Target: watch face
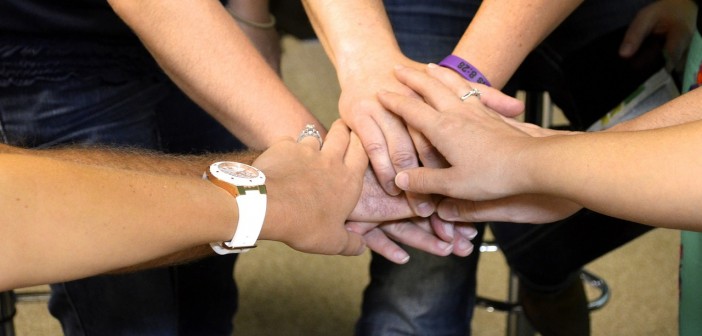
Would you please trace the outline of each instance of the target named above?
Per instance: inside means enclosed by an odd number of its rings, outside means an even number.
[[[260,171],[250,166],[235,162],[223,162],[218,165],[219,169],[223,172],[234,177],[241,178],[249,179],[253,179],[259,176]]]
[[[257,186],[265,184],[265,175],[259,170],[254,167],[242,163],[225,161],[223,162],[218,162],[211,165],[210,171],[213,176],[219,179],[238,186]]]

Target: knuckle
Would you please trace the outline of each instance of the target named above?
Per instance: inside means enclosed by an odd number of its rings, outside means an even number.
[[[394,167],[403,168],[401,169],[407,168],[416,167],[418,162],[415,152],[404,151],[400,151],[391,154],[391,161]]]
[[[369,156],[384,154],[387,152],[387,147],[383,144],[379,142],[369,142],[363,145],[366,152]]]

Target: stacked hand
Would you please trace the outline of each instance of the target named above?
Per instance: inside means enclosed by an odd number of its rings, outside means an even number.
[[[369,245],[372,249],[394,262],[405,262],[408,255],[397,245],[395,241],[438,255],[446,255],[452,253],[463,256],[467,255],[473,250],[470,241],[476,234],[475,228],[467,224],[456,224],[442,220],[438,216],[428,217],[436,211],[435,201],[441,198],[432,197],[429,193],[419,193],[408,190],[403,195],[394,183],[396,173],[413,168],[421,167],[440,168],[447,166],[445,159],[425,137],[413,127],[409,126],[379,102],[377,94],[380,90],[390,91],[406,97],[420,98],[420,94],[396,77],[393,70],[393,64],[402,64],[409,68],[423,69],[426,65],[412,61],[401,55],[387,56],[370,57],[361,61],[358,67],[364,71],[351,72],[340,78],[342,90],[340,101],[340,113],[342,118],[359,137],[369,157],[372,169],[382,190],[377,194],[386,197],[395,196],[406,200],[414,218],[389,222],[379,225],[377,220],[352,218],[349,227],[355,231],[364,234]],[[513,116],[519,114],[523,109],[522,103],[505,95],[486,95],[485,103],[507,115]],[[448,77],[457,82],[461,82],[469,91],[470,87],[464,79],[452,72]],[[486,87],[487,92],[499,92]]]
[[[437,212],[443,220],[464,221],[502,221],[544,223],[564,218],[579,210],[580,206],[567,200],[539,195],[522,195],[520,191],[522,180],[518,174],[520,153],[530,146],[535,136],[565,135],[569,132],[558,133],[515,121],[496,112],[491,106],[500,106],[494,101],[507,102],[495,95],[503,95],[473,83],[484,91],[479,99],[460,100],[461,92],[466,92],[465,83],[457,82],[450,71],[436,66],[430,66],[424,71],[399,67],[396,72],[397,78],[423,97],[424,101],[388,92],[379,93],[379,98],[384,107],[402,117],[408,125],[423,133],[446,159],[450,167],[441,169],[417,168],[398,173],[395,180],[399,188],[414,192],[450,196],[439,204]]]
[[[399,242],[441,255],[447,255],[453,251],[466,256],[473,248],[469,241],[476,233],[471,226],[460,227],[454,237],[452,225],[435,218],[430,226],[428,219],[407,219],[415,216],[404,196],[391,196],[384,191],[368,168],[368,160],[358,138],[339,120],[333,124],[321,149],[318,140],[313,137],[307,137],[296,143],[290,138],[285,138],[275,144],[255,160],[253,165],[266,172],[269,206],[260,238],[280,241],[299,251],[323,254],[357,255],[363,253],[367,245],[389,259],[399,263],[407,261],[406,254],[390,237]],[[454,251],[454,239],[460,248]],[[440,233],[435,235],[433,227]]]

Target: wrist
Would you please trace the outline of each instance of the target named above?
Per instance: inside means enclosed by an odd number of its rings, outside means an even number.
[[[266,178],[262,171],[252,166],[232,161],[219,161],[209,166],[203,175],[203,179],[209,180],[213,184],[230,194],[232,199],[237,206],[237,223],[233,236],[224,241],[215,241],[210,244],[214,251],[219,254],[240,253],[255,247],[266,215],[267,201]]]
[[[360,78],[366,78],[370,75],[375,76],[382,74],[387,74],[394,76],[393,72],[396,65],[401,64],[406,65],[413,62],[402,54],[399,49],[395,50],[388,49],[379,51],[363,49],[350,51],[340,54],[337,60],[337,72],[340,84],[343,90],[345,83],[354,83],[351,85],[357,85],[356,80]]]
[[[442,66],[453,70],[467,80],[471,82],[482,84],[489,86],[492,86],[485,75],[476,67],[467,61],[460,57],[452,54],[444,58],[440,63],[438,64]]]
[[[508,194],[513,195],[534,193],[539,192],[543,185],[539,179],[543,176],[539,162],[546,162],[549,155],[548,149],[544,149],[544,138],[530,138],[522,139],[514,152],[507,155],[508,159],[504,166],[505,174],[507,177],[507,184]],[[546,154],[546,158],[541,157]]]

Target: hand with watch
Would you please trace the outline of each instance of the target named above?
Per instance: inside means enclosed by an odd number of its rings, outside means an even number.
[[[220,254],[244,252],[254,247],[257,239],[280,241],[301,252],[324,254],[359,255],[365,251],[366,246],[362,236],[345,229],[344,222],[357,203],[363,183],[363,175],[368,163],[364,150],[358,140],[343,123],[337,122],[331,127],[323,148],[314,136],[304,138],[298,143],[292,138],[287,137],[275,143],[255,160],[251,166],[230,162],[218,162],[212,165],[205,174],[206,178],[235,197],[238,211],[238,222],[231,241],[210,244]]]
[[[319,149],[320,144],[313,131],[306,129],[309,138],[301,137],[299,145],[289,137],[275,144],[255,160],[252,166],[230,162],[218,162],[210,166],[204,177],[225,190],[235,197],[239,215],[237,227],[231,241],[212,243],[213,249],[220,254],[244,252],[254,247],[257,239],[280,241],[299,251],[310,253],[356,255],[364,251],[367,243],[372,248],[392,261],[400,263],[407,260],[396,254],[404,252],[395,242],[388,244],[389,239],[384,232],[388,232],[392,239],[440,255],[445,255],[441,241],[436,232],[446,240],[446,235],[441,235],[443,228],[436,230],[426,224],[428,220],[404,220],[414,215],[405,197],[387,195],[377,182],[374,175],[367,167],[368,160],[358,138],[350,132],[343,122],[337,121],[330,130],[323,148]],[[348,220],[364,224],[364,230],[355,230],[345,224]],[[373,230],[381,224],[385,231]]]

